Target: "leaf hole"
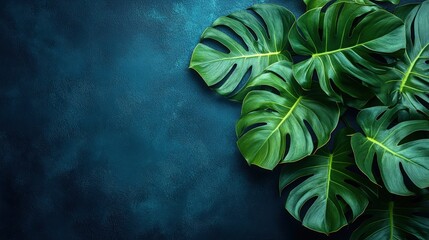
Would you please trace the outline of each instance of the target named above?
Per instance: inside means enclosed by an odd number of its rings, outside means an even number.
[[[317,82],[319,81],[318,78],[317,70],[315,70],[317,69],[313,70],[313,72],[311,76],[312,76],[312,83],[316,84],[320,84]]]
[[[352,37],[354,30],[365,18],[367,16],[372,12],[370,11],[371,12],[367,12],[358,16],[354,18],[350,28],[350,31],[348,35],[349,38]]]
[[[318,144],[318,139],[314,131],[314,130],[310,124],[307,120],[304,120],[304,124],[309,132],[311,136],[314,148],[317,148]]]
[[[429,136],[429,130],[422,130],[424,131],[420,131],[414,132],[410,134],[401,140],[398,144],[399,145],[401,145],[408,142],[416,140],[427,139]]]
[[[429,109],[429,97],[426,95],[415,95],[416,100],[421,104],[424,108]]]
[[[239,137],[243,136],[244,134],[253,129],[267,125],[267,123],[263,122],[259,123],[253,124],[247,127],[243,130],[241,135]]]
[[[350,185],[354,187],[359,189],[361,186],[359,183],[350,179],[346,179],[343,181]]]
[[[390,121],[386,128],[388,130],[389,130],[394,127],[398,124],[398,121],[396,119],[392,119],[394,120]]]
[[[377,156],[378,155],[374,154],[372,164],[372,168],[371,166],[372,172],[376,182],[379,183],[383,182],[381,177],[379,165],[378,167]]]
[[[225,84],[225,83],[229,78],[235,70],[237,66],[237,64],[234,64],[228,72],[222,79],[222,80],[212,86],[212,88],[216,89],[220,87]]]
[[[429,218],[429,211],[424,211],[420,212],[415,212],[414,215],[425,218]]]
[[[315,196],[309,199],[304,203],[302,207],[299,215],[300,219],[303,219],[307,212],[317,199],[319,197]]]
[[[274,86],[270,86],[264,85],[261,89],[269,91],[277,95],[281,95],[281,89],[275,88]],[[278,78],[282,80],[285,84],[288,84],[288,81],[286,80],[281,76],[277,73],[273,71],[269,71],[270,72],[266,73],[268,78]]]
[[[340,202],[344,203],[344,205],[342,209],[344,214],[346,218],[349,223],[353,220],[353,214],[352,210],[350,206],[340,195],[336,195],[336,197]]]
[[[336,2],[334,1],[330,1],[324,5],[321,10],[321,13],[325,13],[328,8],[334,3]],[[342,5],[341,8],[342,10]]]
[[[381,119],[384,115],[386,112],[387,111],[384,111],[382,112],[378,115],[376,116],[375,120],[377,121]]]
[[[305,41],[307,41],[307,37],[306,39],[304,32],[303,34],[303,31],[299,25],[299,21],[298,23],[297,21],[295,27],[296,31],[301,38]],[[316,50],[315,48],[314,50]]]
[[[342,92],[337,86],[333,80],[333,79],[330,78],[329,81],[329,85],[334,93],[337,94]]]
[[[235,94],[244,88],[248,82],[249,82],[252,71],[252,67],[253,66],[249,67],[241,79],[239,83],[232,93],[231,92],[230,96],[236,95]]]
[[[408,233],[407,239],[412,240],[419,240],[419,238],[413,235],[409,234]],[[424,232],[421,232],[423,233],[419,233],[424,236],[426,236],[424,235],[428,233]]]
[[[429,60],[427,60],[426,59],[425,64],[429,64]]]
[[[414,197],[413,202],[417,204],[413,205],[417,207],[416,208],[413,212],[413,215],[419,216],[420,217],[429,218],[429,204],[427,192],[423,193],[420,191],[421,194],[418,195]]]
[[[205,38],[200,41],[200,42],[205,45],[215,50],[229,55],[230,51],[226,46],[219,42],[210,38]]]
[[[412,77],[416,78],[416,79],[419,84],[417,88],[424,90],[422,89],[428,89],[429,87],[429,81],[426,80],[426,76],[424,79],[422,76],[417,76],[415,75]],[[421,94],[420,95],[420,96],[424,96],[428,97],[429,95]],[[428,99],[427,101],[429,101]]]
[[[232,15],[227,16],[229,17],[240,22],[245,26],[252,36],[254,40],[254,41],[258,41],[258,39],[257,35],[253,29],[251,28],[244,22],[239,18],[232,14]]]
[[[361,174],[361,173],[359,169],[355,163],[353,162],[354,163],[350,163],[350,165],[346,166],[345,169],[355,174]],[[349,158],[354,160],[354,156],[353,152],[351,152],[347,155],[348,157]]]
[[[403,175],[403,180],[406,187],[408,189],[413,192],[417,192],[419,189],[418,187],[414,185],[412,181],[407,174],[402,164],[403,163],[399,163],[399,166],[402,177]]]
[[[215,27],[215,28],[224,33],[230,37],[243,47],[246,51],[248,51],[248,47],[241,36],[238,35],[234,30],[227,26],[223,25],[219,25]]]
[[[285,153],[282,155],[285,156],[289,153],[291,144],[291,139],[290,134],[286,134],[285,138],[286,140]]]
[[[373,53],[369,53],[369,56],[379,64],[382,65],[387,65],[389,64],[387,60],[383,55],[377,53],[371,52]]]
[[[337,25],[338,26],[340,19],[340,17],[343,13],[343,11],[345,4],[341,4],[338,9],[338,10],[335,14],[335,16],[332,16],[335,22],[335,25],[332,26],[334,30],[335,29]],[[341,37],[343,36],[338,36],[335,32],[335,36],[337,37]],[[322,24],[323,21],[324,22],[322,17],[321,20],[320,18]]]
[[[261,15],[253,9],[249,8],[248,11],[251,15],[253,15],[264,29],[267,35],[268,39],[270,39],[270,34],[268,30],[268,27],[265,21]]]
[[[298,177],[289,182],[282,190],[282,192],[286,192],[289,193],[294,189],[301,188],[302,186],[300,185],[308,179],[314,176],[314,174],[308,174],[310,175],[300,176]],[[289,163],[283,168],[287,168],[287,169],[289,173],[297,171],[299,168],[300,170],[300,164],[295,162],[296,163]]]
[[[261,85],[260,85],[249,87],[248,86],[247,91],[258,90],[262,90],[270,92],[277,95],[280,95],[280,91],[277,89],[271,86],[263,85],[262,85],[264,83],[261,83]],[[265,75],[269,75],[269,73],[265,73]]]
[[[274,75],[276,77],[280,79],[284,82],[286,83],[291,80],[286,79],[278,73],[274,71],[271,71],[270,69],[269,73]]]

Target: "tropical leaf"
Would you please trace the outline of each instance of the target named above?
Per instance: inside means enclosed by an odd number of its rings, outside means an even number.
[[[399,103],[410,109],[412,113],[422,112],[429,117],[429,33],[429,1],[426,1],[414,7],[410,11],[409,6],[402,7],[397,11],[397,15],[401,17],[405,16],[406,40],[406,50],[403,58],[397,64],[390,75],[385,75],[385,88],[381,93],[380,99],[386,104],[392,104]],[[409,11],[408,15],[403,13]]]
[[[350,240],[393,240],[412,239],[425,240],[429,239],[429,194],[425,192],[415,197],[399,198],[393,198],[387,194],[382,195],[380,199],[374,199],[364,214],[370,217],[362,223],[353,233]]]
[[[429,140],[427,131],[429,131],[429,121],[425,120],[411,120],[395,123],[398,113],[402,108],[389,109],[386,107],[373,107],[361,111],[358,115],[357,121],[364,133],[357,133],[352,136],[351,142],[357,165],[372,181],[377,182],[372,170],[374,158],[377,158],[377,163],[381,173],[381,178],[389,192],[400,195],[410,195],[414,194],[406,187],[404,176],[402,175],[401,168],[414,185],[420,188],[424,188],[429,187]],[[418,133],[423,131],[426,132],[422,138],[413,139],[413,133]]]
[[[253,164],[266,169],[272,169],[280,162],[293,162],[311,154],[315,149],[324,145],[330,139],[330,134],[335,128],[339,119],[339,109],[337,105],[329,100],[325,94],[317,88],[307,92],[302,90],[298,83],[293,79],[290,62],[282,61],[271,66],[262,74],[249,83],[249,88],[267,89],[272,90],[253,90],[249,92],[243,102],[241,117],[236,126],[236,131],[239,138],[237,144],[242,154],[249,164]],[[313,144],[312,132],[317,140],[317,144]]]
[[[338,133],[334,142],[334,147],[332,151],[326,146],[318,151],[314,154],[298,162],[285,165],[280,176],[280,191],[290,184],[299,180],[300,182],[296,187],[291,190],[286,201],[286,208],[294,217],[302,222],[304,226],[318,232],[326,233],[327,234],[338,230],[349,223],[346,215],[349,208],[351,209],[352,221],[361,215],[369,203],[368,196],[372,191],[370,182],[364,177],[348,169],[355,165],[350,144],[350,137],[346,136],[347,132],[344,129]],[[316,198],[307,211],[303,219],[299,216],[302,214],[304,204],[311,201]]]
[[[287,34],[295,19],[294,15],[288,10],[280,6],[269,4],[257,4],[248,9],[250,11],[239,11],[225,17],[221,17],[216,20],[211,27],[208,27],[201,36],[201,42],[195,48],[191,58],[190,67],[198,72],[208,86],[213,87],[215,91],[222,95],[238,100],[242,100],[246,94],[240,91],[241,89],[242,81],[246,81],[245,77],[247,72],[250,72],[249,80],[253,79],[272,63],[282,60],[291,60]],[[215,49],[204,43],[207,40],[211,40],[228,48],[227,52]],[[229,35],[220,29],[220,27],[225,27],[231,30],[236,36]],[[239,40],[242,40],[244,44],[241,44]]]
[[[307,12],[298,19],[292,27],[289,33],[289,41],[294,51],[298,54],[311,57],[294,65],[293,69],[295,78],[305,89],[310,88],[314,72],[317,73],[320,85],[325,93],[341,101],[341,91],[354,98],[368,100],[372,95],[368,87],[374,88],[376,92],[382,83],[378,75],[385,73],[388,69],[385,62],[379,60],[377,56],[395,53],[405,47],[405,41],[403,41],[404,28],[403,23],[398,17],[378,7],[345,2],[338,2],[328,7],[324,14],[321,8],[313,9]]]
[[[330,2],[334,1],[332,0],[303,0],[307,7],[307,11],[308,10],[315,8],[323,7]],[[348,2],[353,2],[358,4],[369,5],[373,5],[374,3],[368,0],[339,0],[337,1]],[[381,2],[389,2],[393,4],[398,4],[399,2],[399,0],[376,0],[374,1]]]

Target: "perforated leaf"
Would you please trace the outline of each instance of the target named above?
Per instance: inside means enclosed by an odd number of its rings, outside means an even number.
[[[317,87],[308,92],[301,89],[298,83],[293,78],[290,62],[282,61],[271,66],[262,74],[249,84],[249,88],[268,89],[270,90],[253,90],[249,92],[243,102],[241,117],[236,126],[236,131],[239,138],[237,144],[242,154],[249,164],[253,164],[266,169],[272,169],[280,162],[293,162],[311,154],[315,149],[324,145],[330,139],[330,134],[337,125],[339,118],[339,109],[337,105],[329,100]],[[317,144],[313,144],[312,132],[317,140]]]
[[[336,136],[333,150],[332,151],[326,146],[315,153],[315,154],[295,163],[287,164],[283,167],[280,178],[280,191],[290,184],[299,181],[300,183],[294,188],[290,192],[286,201],[286,209],[306,227],[319,232],[328,233],[334,232],[348,224],[347,213],[351,208],[352,221],[363,213],[368,204],[368,193],[372,192],[371,185],[365,177],[354,172],[348,168],[355,165],[350,144],[350,137],[346,136],[347,132],[343,130]],[[306,212],[303,208],[304,204],[313,200],[314,201]],[[302,220],[300,215],[305,215]]]
[[[387,104],[393,104],[398,103],[407,107],[414,113],[423,113],[429,117],[429,33],[429,1],[425,1],[410,10],[408,6],[400,8],[397,12],[398,16],[404,17],[406,32],[406,50],[402,60],[398,62],[396,66],[389,75],[385,75],[385,87],[380,94],[380,99]],[[403,13],[409,11],[408,15]]]
[[[369,217],[354,231],[350,240],[401,240],[410,239],[425,240],[429,239],[429,194],[424,192],[415,197],[399,198],[392,198],[392,196],[385,195],[378,199],[374,199],[364,214]]]
[[[215,91],[222,95],[238,100],[242,100],[246,94],[242,90],[244,85],[243,81],[251,80],[258,75],[267,67],[273,63],[282,60],[291,60],[288,41],[287,34],[295,19],[294,15],[290,11],[283,7],[271,4],[258,4],[253,6],[247,11],[240,11],[217,19],[212,26],[207,28],[201,36],[201,42],[195,48],[191,58],[190,67],[198,72],[208,86],[213,87]],[[212,40],[225,47],[229,50],[225,52],[205,44],[204,40]],[[235,38],[218,27],[225,27],[229,29],[237,35]],[[249,79],[245,79],[247,71],[249,74]],[[244,45],[240,43],[239,38],[243,41]],[[260,16],[261,21],[257,20]],[[256,16],[251,13],[254,12]]]
[[[383,74],[388,70],[387,65],[374,55],[387,55],[395,53],[405,47],[403,22],[396,16],[378,7],[346,2],[338,2],[328,7],[325,13],[319,8],[312,9],[300,17],[292,27],[289,34],[289,41],[294,51],[298,54],[310,57],[294,65],[294,75],[298,82],[305,88],[310,88],[313,81],[313,73],[316,72],[322,89],[329,95],[340,101],[343,93],[353,98],[360,99],[368,99],[372,96],[371,92],[380,88],[382,81],[378,75]]]
[[[407,176],[417,187],[422,188],[429,187],[429,121],[425,120],[410,120],[396,123],[397,115],[400,108],[389,109],[386,107],[373,107],[361,111],[356,120],[364,132],[354,134],[351,142],[357,165],[372,181],[377,182],[373,172],[373,161],[376,159],[381,175],[382,180],[388,191],[395,194],[402,195],[411,195],[413,194],[406,186],[404,177],[401,171],[401,166]],[[425,131],[427,137],[414,139],[412,133]]]

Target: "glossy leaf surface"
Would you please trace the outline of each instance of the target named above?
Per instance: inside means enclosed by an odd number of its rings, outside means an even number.
[[[242,88],[240,85],[242,81],[246,81],[246,73],[249,72],[249,80],[260,74],[266,67],[275,62],[282,60],[291,60],[288,41],[287,34],[295,19],[294,15],[290,11],[283,7],[271,4],[257,4],[250,8],[249,11],[239,11],[225,17],[221,17],[216,20],[211,27],[208,27],[201,36],[201,42],[195,48],[191,58],[190,67],[198,72],[208,86],[213,87],[215,91],[222,95],[241,101],[245,94],[241,92]],[[211,40],[227,48],[227,52],[211,47],[205,43],[206,40]],[[235,33],[235,37],[218,28],[225,27]],[[251,13],[252,11],[256,16]]]
[[[310,9],[322,7],[331,2],[333,2],[333,0],[304,0],[305,5],[306,3],[307,9],[307,10],[311,10]],[[369,5],[373,5],[374,3],[368,0],[340,0],[338,1],[348,2],[352,2],[360,4]],[[399,2],[399,0],[375,0],[375,2],[389,2],[393,4],[398,4]]]
[[[356,99],[369,99],[372,91],[367,87],[379,88],[382,82],[377,75],[387,71],[385,64],[373,55],[382,55],[394,53],[405,47],[403,22],[396,16],[378,7],[345,2],[338,2],[328,7],[325,14],[320,7],[307,12],[298,19],[291,29],[289,35],[289,41],[296,54],[311,57],[294,65],[294,75],[298,82],[305,88],[310,88],[313,80],[313,73],[316,72],[322,89],[330,96],[334,97],[340,102],[342,92]]]
[[[386,104],[399,103],[407,107],[413,112],[419,112],[429,116],[429,33],[429,1],[426,1],[413,8],[405,18],[406,38],[406,50],[403,58],[396,66],[391,75],[387,75],[385,89],[381,94],[381,98]],[[406,8],[404,7],[397,11],[398,16],[404,16],[403,10]]]
[[[253,164],[266,169],[272,169],[280,162],[291,162],[299,160],[308,155],[328,141],[331,133],[337,125],[339,118],[339,109],[337,105],[327,99],[326,95],[316,88],[306,93],[293,78],[290,62],[283,61],[270,66],[266,71],[250,83],[249,87],[268,90],[251,90],[243,101],[241,117],[236,126],[236,131],[239,138],[237,144],[240,151],[249,164]],[[311,131],[317,140],[317,144],[313,143]]]
[[[386,107],[373,107],[361,111],[356,120],[364,132],[354,134],[351,142],[357,165],[372,181],[377,182],[373,172],[373,161],[376,159],[384,184],[389,192],[400,195],[409,195],[413,194],[406,186],[404,177],[400,169],[403,168],[404,172],[414,185],[420,188],[424,188],[429,187],[429,131],[429,121],[425,120],[411,120],[395,123],[399,108],[389,109]],[[426,131],[425,138],[412,139],[412,134],[418,132]]]
[[[363,176],[348,169],[355,165],[350,144],[350,137],[346,136],[346,131],[342,130],[336,137],[334,147],[332,151],[326,146],[319,150],[314,154],[298,162],[284,165],[280,178],[280,191],[290,184],[296,181],[300,182],[296,187],[291,190],[286,201],[286,208],[294,217],[302,222],[304,226],[313,230],[324,233],[330,233],[338,230],[349,223],[346,216],[348,209],[351,209],[352,221],[363,213],[369,202],[367,193],[372,191],[369,187],[368,180]],[[316,198],[307,211],[303,213],[303,205],[311,201]],[[305,214],[303,219],[299,216]]]
[[[364,214],[370,217],[361,224],[353,233],[350,240],[393,240],[412,239],[425,240],[429,239],[429,194],[426,192],[415,197],[401,198],[383,197],[379,199],[374,199]]]

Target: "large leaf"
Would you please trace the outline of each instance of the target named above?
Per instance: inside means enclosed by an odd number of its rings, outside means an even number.
[[[399,198],[393,199],[387,195],[382,196],[380,199],[375,199],[365,212],[365,215],[369,216],[353,233],[350,240],[399,240],[412,239],[425,240],[429,239],[429,194],[426,192],[415,197]]]
[[[290,30],[289,37],[290,44],[296,53],[311,57],[293,66],[294,75],[298,82],[305,88],[309,88],[312,82],[313,72],[316,71],[321,88],[329,95],[341,101],[340,92],[335,87],[353,98],[364,99],[369,99],[371,95],[367,87],[363,86],[362,80],[366,86],[376,89],[380,88],[381,81],[377,75],[385,73],[388,68],[376,55],[382,55],[394,53],[405,47],[403,22],[396,16],[375,6],[371,6],[345,2],[338,2],[328,7],[325,14],[320,7],[307,12],[298,19]]]
[[[266,67],[275,62],[282,60],[291,60],[288,44],[287,34],[295,19],[294,15],[288,10],[280,6],[269,4],[257,4],[248,9],[250,11],[239,11],[225,17],[221,17],[216,20],[211,27],[208,27],[201,36],[201,42],[195,48],[191,58],[190,67],[198,72],[208,86],[212,87],[220,94],[240,101],[246,94],[241,92],[244,79],[247,71],[250,72],[249,80],[260,74]],[[221,51],[213,48],[204,43],[205,40],[213,40],[227,48],[228,52]],[[232,36],[219,29],[219,27],[227,27],[238,36]],[[261,18],[262,22],[256,16],[251,13],[252,11]],[[244,44],[240,44],[240,37]]]
[[[385,103],[389,104],[398,102],[408,108],[413,112],[422,112],[429,117],[429,33],[429,0],[414,7],[405,18],[406,36],[406,50],[404,56],[390,75],[385,75],[387,76],[385,88],[388,88],[381,92],[381,98]],[[409,11],[403,7],[396,13],[400,16],[404,15],[402,10]]]
[[[339,109],[337,105],[327,99],[326,95],[316,88],[309,92],[303,91],[299,85],[293,78],[290,63],[284,61],[271,65],[263,74],[256,78],[249,84],[249,88],[268,88],[272,90],[253,90],[249,92],[243,102],[241,117],[236,126],[236,131],[239,138],[237,143],[241,152],[249,164],[253,164],[266,169],[272,169],[280,162],[292,162],[301,159],[326,143],[330,139],[330,134],[337,125],[339,118]],[[313,144],[312,131],[317,140],[317,144]]]
[[[368,192],[371,192],[369,181],[363,176],[357,174],[348,169],[355,165],[350,144],[350,137],[346,136],[346,131],[342,130],[336,137],[333,150],[331,152],[327,146],[319,150],[314,154],[298,162],[285,165],[281,173],[280,180],[280,191],[290,184],[299,180],[301,183],[291,190],[286,201],[286,209],[297,219],[301,221],[302,208],[306,203],[311,201],[316,198],[307,211],[302,221],[304,226],[318,232],[327,233],[335,232],[349,223],[346,215],[348,210],[347,205],[351,209],[352,221],[363,213],[368,204]]]
[[[303,0],[307,7],[307,11],[308,10],[315,8],[323,7],[324,6],[330,2],[334,1],[332,0]],[[353,2],[359,4],[369,5],[373,5],[374,4],[370,1],[368,0],[339,0],[337,1],[348,2]],[[399,0],[376,0],[374,1],[381,2],[389,2],[393,4],[398,4],[399,2]]]
[[[417,187],[422,188],[429,187],[429,140],[427,132],[425,133],[426,138],[421,138],[413,139],[413,133],[417,133],[422,131],[429,131],[429,121],[425,120],[411,120],[395,123],[400,108],[396,108],[388,110],[386,107],[373,107],[361,111],[358,115],[357,121],[364,133],[357,133],[353,135],[351,142],[357,165],[372,181],[377,182],[373,172],[373,162],[375,157],[381,173],[381,178],[389,192],[400,195],[409,195],[413,194],[406,186],[404,177],[401,172],[401,167],[407,176]]]

